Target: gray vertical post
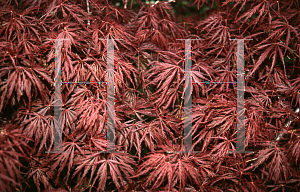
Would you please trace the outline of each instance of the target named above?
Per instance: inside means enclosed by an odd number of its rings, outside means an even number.
[[[192,129],[192,85],[191,72],[192,66],[191,68],[192,63],[191,58],[191,39],[187,39],[185,42],[185,85],[184,104],[184,144],[186,154],[188,151],[188,149],[192,149],[192,134],[189,135],[189,133]]]
[[[114,80],[114,39],[106,39],[107,41],[107,130],[106,134],[107,138],[107,150],[99,153],[125,153],[122,151],[116,151],[115,148],[115,114],[114,103],[115,105],[114,97],[115,93]],[[103,40],[105,39],[100,39]]]
[[[245,130],[244,103],[244,94],[245,88],[244,71],[244,67],[245,63],[244,58],[244,40],[242,39],[238,39],[237,42],[237,143],[236,150],[239,151],[245,151]]]
[[[46,151],[46,153],[58,153],[69,152],[67,151],[62,151],[62,118],[61,114],[62,110],[61,86],[62,82],[61,81],[61,48],[62,40],[70,40],[68,39],[53,39],[51,40],[55,40],[55,77],[54,81],[55,91],[54,110],[54,151]]]
[[[108,38],[107,43],[107,151],[114,150],[115,150],[115,119],[114,100],[114,96],[115,92],[114,85],[114,47],[113,40]]]
[[[192,151],[192,100],[192,77],[191,79],[192,71],[191,48],[191,40],[200,40],[198,39],[176,39],[179,40],[185,40],[185,80],[184,107],[184,151],[179,151],[179,153],[200,153],[200,151]]]
[[[237,58],[237,142],[236,149],[237,150],[232,153],[254,153],[251,151],[245,151],[245,120],[244,111],[245,113],[244,102],[245,83],[244,64],[245,66],[244,53],[244,39],[236,39],[237,41],[237,50],[236,54]],[[246,40],[250,40],[248,39],[246,39]]]

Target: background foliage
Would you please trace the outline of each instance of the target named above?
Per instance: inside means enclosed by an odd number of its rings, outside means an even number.
[[[210,191],[300,191],[299,167],[300,145],[299,119],[300,95],[299,57],[300,53],[299,23],[300,17],[300,2],[296,0],[261,0],[257,1],[241,0],[149,1],[53,0],[1,0],[0,57],[0,167],[0,191]],[[106,154],[98,152],[106,149],[106,86],[102,84],[62,84],[63,113],[63,150],[71,153],[45,153],[53,148],[54,136],[54,62],[55,42],[49,39],[70,38],[62,45],[62,81],[76,82],[83,81],[106,81],[107,43],[101,39],[111,38],[115,39],[115,76],[116,148],[126,153]],[[236,80],[236,42],[229,38],[252,38],[252,41],[245,41],[245,85],[246,150],[255,152],[250,154],[228,153],[235,150],[236,132],[236,89],[233,84],[204,84],[200,81],[212,81],[227,82]],[[198,154],[175,153],[183,148],[183,111],[185,47],[184,42],[175,39],[200,39],[192,42],[193,117],[193,150],[202,152]]]

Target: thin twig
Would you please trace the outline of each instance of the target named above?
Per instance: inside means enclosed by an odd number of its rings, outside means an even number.
[[[258,158],[252,158],[254,159],[247,160],[246,163],[248,163],[248,162],[256,160]],[[242,164],[242,162],[238,163],[230,165],[231,166],[233,166],[238,164]]]

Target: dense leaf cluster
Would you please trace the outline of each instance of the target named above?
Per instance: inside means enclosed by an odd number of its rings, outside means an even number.
[[[300,49],[300,2],[296,0],[233,0],[161,1],[151,2],[124,0],[120,3],[97,0],[2,0],[0,4],[0,86],[0,181],[1,191],[192,191],[300,191],[299,165],[300,157],[300,65],[299,61]],[[107,45],[105,39],[114,39],[115,106],[116,149],[126,153],[98,153],[106,149],[107,105],[107,88],[105,84],[62,83],[62,106],[63,150],[70,153],[45,153],[54,147],[54,100],[55,42],[56,38],[71,39],[62,43],[62,82],[98,82],[107,80]],[[254,39],[245,42],[245,149],[255,153],[229,153],[236,150],[236,86],[232,83],[203,83],[203,81],[226,82],[236,82],[236,42],[230,38],[241,38]],[[192,42],[192,101],[193,123],[191,133],[193,137],[193,149],[202,153],[175,153],[183,149],[185,62],[185,42],[177,39],[199,39]],[[185,4],[191,11],[195,7],[200,10],[186,18],[177,11],[182,10],[177,3]]]

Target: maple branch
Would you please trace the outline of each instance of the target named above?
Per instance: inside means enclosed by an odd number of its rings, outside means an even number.
[[[87,11],[90,16],[89,4],[89,0],[86,0],[87,7]],[[90,25],[90,19],[88,19],[88,25]]]
[[[124,7],[124,9],[127,9],[127,0],[125,0]]]
[[[293,119],[292,119],[288,122],[287,122],[285,126],[288,127],[291,123]],[[299,113],[299,109],[298,107],[295,111],[295,113]]]
[[[289,47],[287,45],[288,50],[297,57],[299,58],[299,55],[294,51],[296,50],[293,50]],[[285,43],[279,39],[279,41],[285,45]]]
[[[286,123],[285,127],[288,127],[291,123],[293,121],[292,117],[289,122]],[[282,133],[280,133],[276,139],[276,141],[280,140],[282,137]],[[295,113],[299,113],[299,109],[298,107],[295,111]]]
[[[254,159],[247,160],[246,163],[256,160],[258,158],[252,158]],[[242,162],[241,162],[239,163],[238,163],[230,165],[230,167],[238,164],[242,164]]]
[[[276,141],[280,140],[282,138],[282,134],[280,133],[276,139]],[[247,160],[246,163],[248,163],[248,162],[256,160],[258,158],[252,158],[254,159]],[[287,128],[292,121],[292,118],[286,125]],[[295,111],[295,113],[299,113],[300,108],[297,108]],[[242,164],[242,162],[241,162],[239,163],[238,163],[230,165],[230,167],[238,164]]]

